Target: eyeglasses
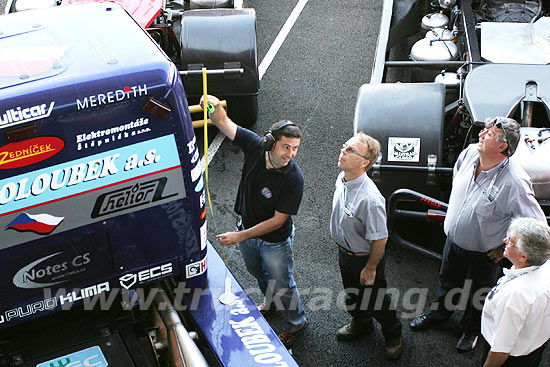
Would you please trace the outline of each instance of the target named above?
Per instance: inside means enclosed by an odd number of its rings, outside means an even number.
[[[342,149],[348,154],[354,154],[359,156],[363,158],[368,160],[370,158],[368,158],[364,156],[358,152],[352,147],[345,143],[343,144],[342,145]]]
[[[511,237],[512,236],[508,235],[503,239],[503,243],[505,244],[505,246],[515,247],[514,248],[519,251],[516,245],[516,243],[512,242]]]

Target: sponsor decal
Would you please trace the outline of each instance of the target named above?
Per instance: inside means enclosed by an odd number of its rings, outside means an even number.
[[[0,49],[0,76],[7,76],[18,77],[22,75],[28,76],[42,73],[51,69],[55,62],[59,60],[71,46],[70,45],[56,46],[42,46],[35,45],[31,46],[8,46]]]
[[[29,230],[38,234],[50,234],[64,219],[64,217],[57,217],[47,214],[39,214],[33,215],[26,213],[21,213],[11,222],[7,225],[6,229],[13,229],[24,232]]]
[[[197,183],[195,187],[195,192],[201,192],[201,191],[203,188],[203,181],[202,176],[201,176],[199,181]]]
[[[193,164],[198,161],[199,157],[199,153],[198,148],[193,155],[191,159],[191,164]]]
[[[190,155],[195,151],[196,147],[196,136],[193,136],[193,139],[189,142],[187,144],[188,150],[188,154]]]
[[[15,143],[10,143],[0,148],[0,169],[10,169],[28,166],[45,160],[55,155],[61,151],[65,144],[62,139],[55,137],[38,137]]]
[[[180,164],[176,143],[173,134],[146,141],[72,161],[0,180],[0,216],[7,215],[31,207],[38,206],[96,190],[145,176],[178,168]]]
[[[200,196],[200,201],[199,199],[200,205],[201,209],[204,205],[205,206],[206,199],[205,196],[205,192],[203,191]]]
[[[59,295],[59,304],[63,305],[66,303],[73,303],[80,300],[91,297],[110,291],[110,287],[109,282],[104,282],[99,284],[80,289],[78,289],[64,295]]]
[[[420,154],[420,138],[389,137],[388,142],[388,161],[398,161],[419,162]]]
[[[205,256],[206,257],[199,261],[194,263],[188,264],[185,267],[186,274],[186,278],[190,278],[198,276],[202,274],[206,271],[207,267],[207,257]]]
[[[76,289],[69,293],[64,293],[54,297],[50,297],[30,304],[5,311],[0,317],[0,324],[10,321],[17,318],[24,318],[36,313],[55,309],[59,305],[63,305],[66,303],[72,303],[87,298],[91,297],[110,291],[109,281],[94,285],[80,289]]]
[[[23,318],[35,314],[35,313],[55,309],[58,304],[57,298],[53,297],[34,302],[30,304],[5,311],[0,317],[0,324],[10,321],[17,318]]]
[[[257,319],[252,315],[250,315],[250,311],[242,299],[238,299],[229,312],[232,317],[228,322],[236,336],[237,336],[253,358],[257,366],[264,365],[285,367],[289,365],[284,360],[284,356],[277,352],[277,347],[270,338],[268,334],[264,331]],[[276,343],[280,346],[280,341]]]
[[[99,147],[104,144],[118,140],[126,139],[126,138],[150,132],[152,130],[147,127],[149,120],[148,118],[140,118],[125,124],[115,126],[105,129],[92,131],[87,133],[83,133],[76,136],[77,150],[88,149],[88,148]]]
[[[129,99],[147,95],[147,86],[145,83],[144,85],[132,86],[125,86],[121,89],[119,89],[85,97],[82,99],[76,99],[77,110],[80,110],[118,102]]]
[[[136,183],[133,185],[100,195],[96,202],[90,217],[94,218],[141,206],[172,197],[178,194],[176,193],[167,196],[163,196],[164,189],[167,181],[167,177],[162,177],[157,179],[141,183]]]
[[[197,164],[191,171],[191,178],[192,182],[196,181],[201,175],[202,173],[202,169],[200,164]]]
[[[262,194],[265,198],[270,199],[272,197],[272,193],[268,187],[264,187],[261,191]]]
[[[0,128],[5,128],[25,123],[39,119],[45,118],[49,117],[53,109],[55,102],[50,102],[49,105],[43,104],[32,106],[26,107],[18,107],[7,110],[4,113],[0,112]]]
[[[207,242],[207,222],[206,222],[201,226],[200,231],[201,250],[201,251],[205,249]],[[206,208],[205,209],[206,211]]]
[[[192,155],[191,160],[191,164],[193,164],[198,161],[199,157],[199,151],[196,145],[196,136],[193,136],[193,139],[189,142],[187,143],[188,151],[188,155]],[[192,181],[196,181],[195,175],[199,176],[197,174],[192,172]]]
[[[157,266],[134,273],[129,273],[119,277],[119,282],[122,287],[126,289],[130,289],[134,285],[138,284],[138,285],[158,280],[163,277],[165,277],[172,274],[173,270],[172,263],[168,263],[161,265]]]
[[[69,276],[79,272],[85,271],[85,265],[91,262],[90,253],[79,254],[66,261],[52,263],[48,260],[62,254],[62,252],[58,252],[41,258],[30,263],[17,271],[13,278],[13,284],[19,288],[33,289],[52,286],[60,284],[66,281]]]
[[[129,273],[119,278],[119,282],[122,287],[126,289],[130,289],[132,286],[136,284],[137,280],[137,275],[135,274]]]
[[[107,367],[108,363],[99,346],[94,346],[89,348],[72,353],[37,364],[36,367]]]

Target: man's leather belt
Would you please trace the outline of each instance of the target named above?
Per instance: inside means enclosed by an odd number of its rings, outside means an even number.
[[[351,252],[339,246],[338,247],[339,249],[347,255],[350,256],[355,257],[368,256],[371,254],[368,252]]]

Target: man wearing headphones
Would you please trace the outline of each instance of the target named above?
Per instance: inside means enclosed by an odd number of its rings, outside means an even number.
[[[264,296],[264,302],[257,308],[266,316],[270,310],[276,309],[280,311],[284,320],[283,330],[278,336],[286,347],[290,347],[308,325],[306,317],[293,276],[293,256],[292,247],[294,235],[294,228],[291,215],[297,214],[303,192],[303,176],[299,167],[292,159],[296,156],[301,140],[301,133],[298,127],[290,121],[280,121],[274,124],[264,138],[251,131],[235,124],[220,105],[219,99],[213,96],[207,96],[207,100],[215,109],[210,115],[211,120],[218,129],[244,151],[244,164],[234,209],[243,218],[238,231],[228,232],[217,235],[217,240],[224,246],[237,244],[243,256],[248,272],[255,277]]]

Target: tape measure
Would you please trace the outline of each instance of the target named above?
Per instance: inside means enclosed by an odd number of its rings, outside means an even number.
[[[203,126],[204,130],[204,146],[205,168],[205,174],[206,188],[209,206],[215,232],[219,233],[217,224],[215,219],[214,214],[209,187],[208,164],[208,126],[207,122],[208,118],[208,112],[213,113],[215,110],[214,106],[211,103],[207,102],[207,69],[203,67],[202,69],[203,85],[203,105],[207,106],[203,110],[203,118],[204,122]],[[229,267],[224,250],[223,246],[221,246],[221,251],[223,258],[225,264],[228,269]]]

